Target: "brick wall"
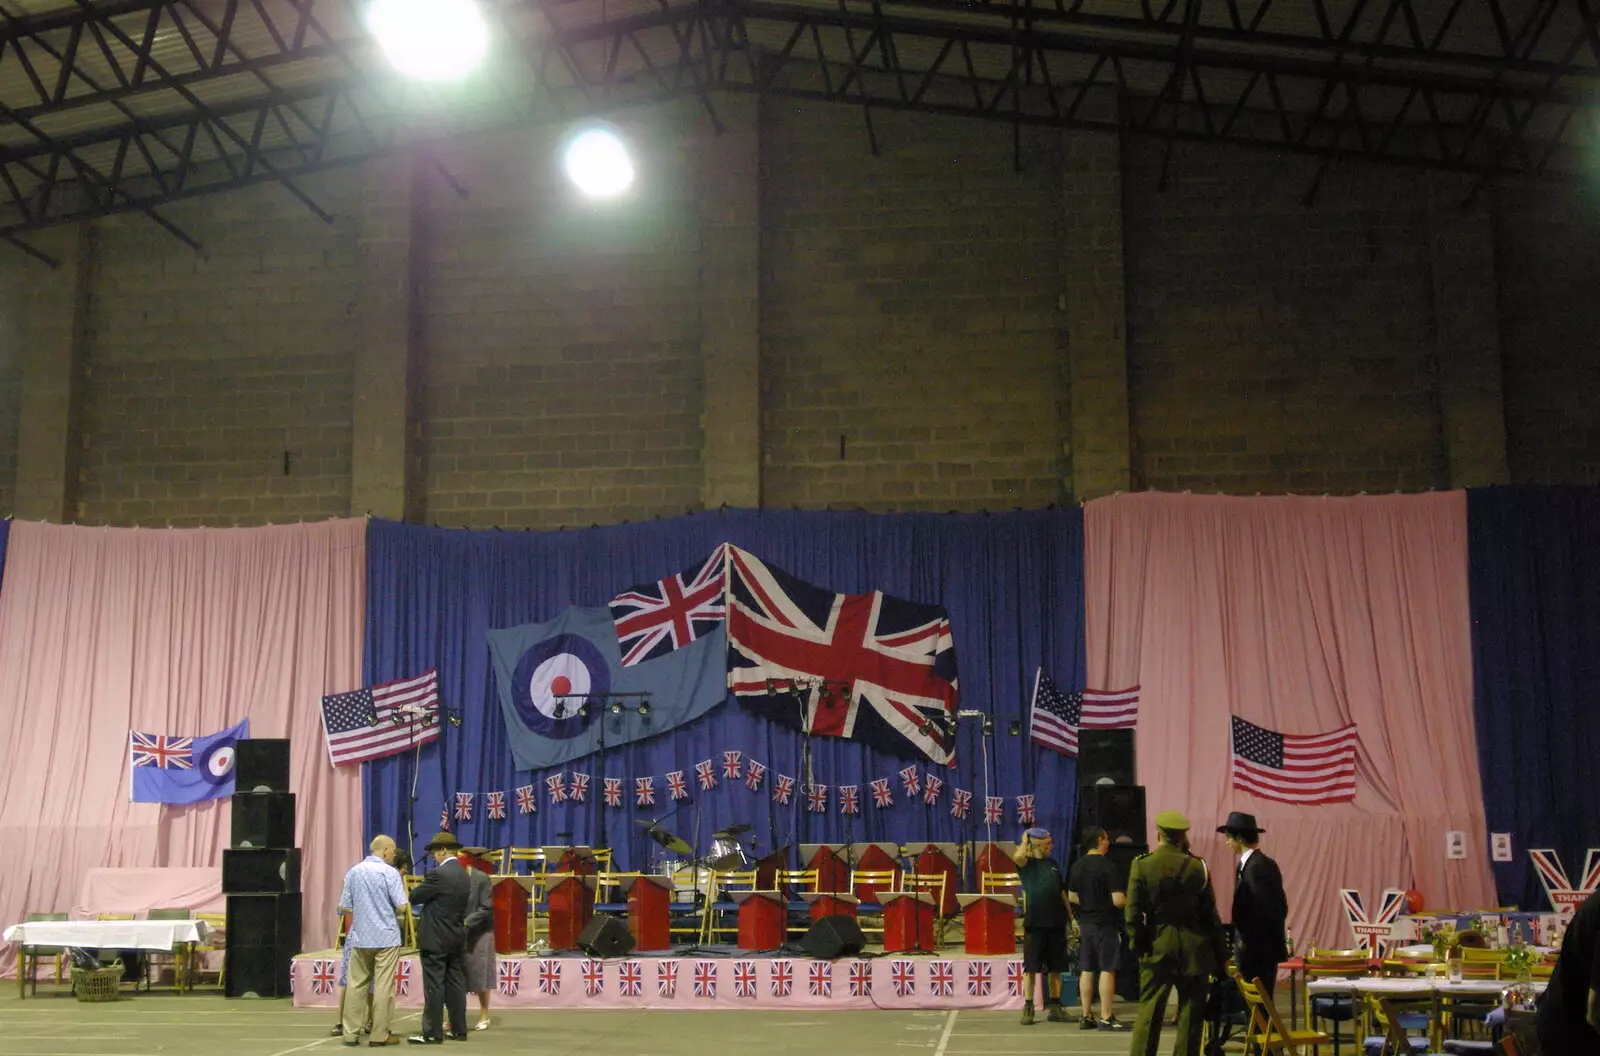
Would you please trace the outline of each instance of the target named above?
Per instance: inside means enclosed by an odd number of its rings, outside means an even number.
[[[19,259],[5,261],[6,271],[0,273],[0,518],[10,515],[14,508],[14,489],[16,480],[19,400],[19,374],[16,342],[19,306],[10,269],[19,269],[30,265]]]
[[[1426,200],[1420,178],[1406,171],[1339,165],[1330,169],[1313,206],[1299,200],[1311,183],[1315,161],[1206,146],[1181,146],[1174,152],[1168,188],[1159,189],[1162,144],[1134,138],[1126,186],[1130,398],[1134,428],[1134,487],[1243,493],[1423,490],[1445,484],[1440,418],[1429,366],[1430,313]]]
[[[1060,454],[1063,435],[1057,346],[1060,190],[1056,136],[1032,131],[1024,137],[1024,171],[1014,173],[1009,128],[960,120],[874,113],[883,156],[871,157],[859,109],[774,101],[763,112],[764,387],[764,499],[768,506],[859,506],[874,510],[1003,508],[1046,505],[1061,498]]]
[[[577,201],[548,160],[555,144],[549,131],[455,144],[445,160],[471,192],[464,200],[434,180],[426,188],[428,230],[421,235],[422,396],[425,518],[435,523],[470,526],[559,527],[681,513],[698,505],[701,485],[696,223],[689,117],[677,110],[629,113],[627,128],[646,140],[636,198],[599,207]]]

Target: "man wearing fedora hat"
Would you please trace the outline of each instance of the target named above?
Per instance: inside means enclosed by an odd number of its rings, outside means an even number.
[[[1279,963],[1287,959],[1286,928],[1287,904],[1281,873],[1276,863],[1259,850],[1261,829],[1253,815],[1234,811],[1217,831],[1225,835],[1229,849],[1239,856],[1232,906],[1232,924],[1236,937],[1235,960],[1241,976],[1247,981],[1258,980],[1267,996],[1272,997]]]
[[[463,846],[453,834],[440,831],[425,848],[437,865],[411,893],[410,904],[423,910],[418,929],[418,949],[423,973],[424,993],[423,1032],[408,1039],[412,1044],[441,1044],[444,1039],[444,1015],[448,1013],[453,1038],[466,1039],[466,994],[463,958],[466,944],[465,917],[469,909],[471,884],[466,871],[456,856]]]

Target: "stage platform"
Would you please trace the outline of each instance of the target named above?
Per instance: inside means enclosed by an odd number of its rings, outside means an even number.
[[[847,1011],[877,1009],[912,1010],[1021,1010],[1022,961],[1018,957],[975,958],[960,954],[866,954],[829,961],[814,960],[801,955],[746,955],[718,950],[683,955],[655,954],[597,960],[578,953],[497,957],[495,1008],[766,1010]],[[339,1000],[340,951],[330,950],[296,956],[291,976],[295,1007],[336,1008]],[[401,958],[395,982],[397,1007],[419,1009],[423,1002],[420,962],[409,950]]]

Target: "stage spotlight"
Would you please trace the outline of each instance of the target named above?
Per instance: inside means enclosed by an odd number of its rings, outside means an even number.
[[[625,144],[615,132],[606,127],[590,127],[576,134],[567,141],[564,151],[563,166],[568,177],[584,195],[594,198],[611,198],[622,194],[630,188],[634,179],[634,167]]]
[[[373,0],[367,12],[367,25],[389,62],[403,74],[425,81],[448,81],[461,79],[478,66],[487,51],[489,30],[474,0]]]
[[[615,715],[621,713],[623,709],[621,702],[613,700],[610,705],[610,712]]]
[[[641,716],[648,716],[650,712],[650,704],[646,701],[641,701],[637,709],[637,713]]]

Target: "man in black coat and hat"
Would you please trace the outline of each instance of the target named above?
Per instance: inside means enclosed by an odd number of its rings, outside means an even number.
[[[414,1044],[442,1044],[444,1040],[444,1014],[448,1012],[452,1037],[463,1040],[467,1037],[464,962],[466,935],[464,919],[469,908],[471,881],[456,855],[462,845],[452,833],[440,831],[425,848],[437,865],[410,894],[410,903],[423,911],[418,927],[418,950],[423,974],[424,994],[422,1033],[407,1039]]]
[[[1236,938],[1235,961],[1241,976],[1248,981],[1259,979],[1264,993],[1271,998],[1275,986],[1278,965],[1287,958],[1286,928],[1287,904],[1281,873],[1276,863],[1259,850],[1261,830],[1252,814],[1231,811],[1226,823],[1216,830],[1225,835],[1229,849],[1239,856],[1232,906],[1232,923]]]

